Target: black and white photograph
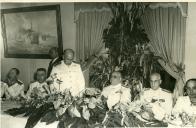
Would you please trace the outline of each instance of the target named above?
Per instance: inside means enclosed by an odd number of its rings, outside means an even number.
[[[1,96],[0,100],[1,104],[0,119],[0,128],[104,128],[161,127],[196,127],[196,23],[196,2],[156,1],[93,1],[48,2],[33,2],[28,1],[14,2],[0,2],[1,17],[0,21],[1,34],[0,39],[1,59],[0,63],[1,67]]]

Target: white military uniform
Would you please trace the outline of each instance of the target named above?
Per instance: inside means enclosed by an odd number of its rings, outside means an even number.
[[[33,92],[33,89],[36,88],[43,94],[43,96],[47,95],[47,92],[46,87],[48,86],[46,82],[40,83],[37,81],[34,82],[29,85],[29,89],[26,95],[28,97],[30,97]]]
[[[171,113],[173,100],[172,98],[172,94],[168,92],[167,91],[160,88],[156,90],[154,90],[150,88],[150,89],[145,90],[141,96],[141,100],[145,100],[144,101],[149,103],[151,105],[153,113],[154,113],[155,117],[156,118],[161,120],[165,115],[166,114],[170,115]]]
[[[131,97],[130,90],[131,89],[127,88],[124,87],[120,84],[116,85],[111,85],[107,87],[106,87],[103,89],[102,94],[106,99],[107,97],[107,105],[109,109],[113,108],[111,107],[118,103],[120,102],[121,103],[127,104],[126,103],[131,101]]]
[[[178,98],[176,103],[172,111],[172,114],[176,116],[180,116],[178,115],[184,112],[191,116],[195,115],[196,117],[196,106],[192,105],[190,100],[189,96],[183,96]]]
[[[22,81],[18,80],[16,80],[18,81],[9,87],[7,84],[6,87],[5,91],[6,97],[12,96],[11,97],[15,98],[19,96],[19,95],[24,96],[24,85]]]
[[[85,89],[85,82],[84,78],[80,65],[73,62],[72,61],[71,65],[67,65],[63,62],[65,61],[60,61],[62,62],[58,65],[54,67],[53,68],[50,77],[51,79],[53,76],[54,82],[54,84],[53,84],[57,91],[61,91],[62,92],[66,89],[70,89],[71,94],[74,96],[78,95],[81,91]],[[62,81],[61,84],[58,84],[58,80]]]

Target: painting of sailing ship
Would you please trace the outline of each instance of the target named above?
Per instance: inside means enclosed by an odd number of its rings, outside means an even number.
[[[4,26],[5,32],[4,36],[6,36],[6,51],[8,55],[24,55],[29,56],[33,55],[35,58],[36,54],[39,59],[41,57],[37,55],[47,55],[50,48],[53,47],[59,47],[59,34],[61,34],[57,28],[59,28],[57,23],[56,10],[52,10],[30,11],[28,10],[27,12],[7,13],[4,14]]]

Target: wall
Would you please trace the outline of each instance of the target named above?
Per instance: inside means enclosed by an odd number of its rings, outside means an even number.
[[[26,59],[8,58],[4,58],[4,49],[2,36],[0,36],[0,40],[1,58],[0,64],[1,62],[1,78],[4,79],[5,79],[5,77],[10,68],[14,67],[18,68],[21,72],[20,76],[18,77],[25,83],[26,89],[28,86],[29,82],[33,80],[33,74],[37,68],[44,67],[42,68],[47,68],[50,60],[46,59]],[[74,3],[60,3],[61,11],[61,16],[62,30],[63,44],[63,48],[71,48],[75,50],[75,35],[76,27],[74,21]],[[41,3],[33,3],[20,4],[22,3],[12,4],[14,3],[4,4],[2,2],[1,7],[3,9],[10,8],[25,7],[32,6],[47,5],[49,4]]]
[[[185,72],[186,80],[190,79],[191,78],[196,78],[196,3],[189,2],[188,5],[188,10],[187,25],[186,36],[185,53]]]

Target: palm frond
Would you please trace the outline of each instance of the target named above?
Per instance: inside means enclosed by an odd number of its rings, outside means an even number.
[[[42,122],[46,122],[47,125],[52,123],[58,120],[56,116],[56,110],[52,110],[50,111],[43,116],[40,121]]]
[[[5,113],[11,115],[11,116],[15,116],[23,114],[28,110],[28,107],[22,107],[18,108],[14,108],[4,111]]]
[[[25,128],[33,128],[43,116],[47,113],[52,109],[54,109],[53,106],[53,104],[51,103],[47,103],[45,104],[40,107],[36,109],[35,110],[30,116],[27,121],[26,126],[25,124]]]

